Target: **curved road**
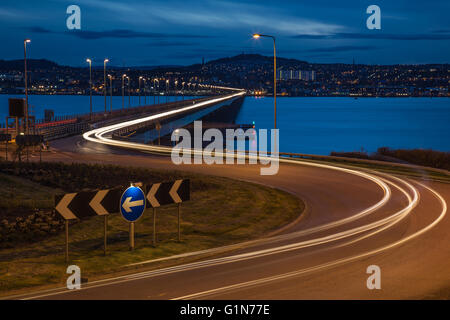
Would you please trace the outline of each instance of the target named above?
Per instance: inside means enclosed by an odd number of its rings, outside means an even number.
[[[422,181],[354,168],[345,169],[303,161],[281,161],[278,174],[274,176],[260,176],[259,165],[173,165],[169,157],[157,156],[137,151],[128,151],[86,140],[80,136],[57,141],[53,145],[58,151],[48,155],[47,160],[56,161],[109,163],[144,167],[182,170],[222,176],[250,181],[282,189],[299,197],[305,201],[307,208],[301,219],[278,235],[229,248],[199,253],[196,261],[90,283],[75,291],[60,289],[30,294],[21,298],[56,299],[379,299],[432,298],[449,297],[450,279],[450,219],[447,213],[447,203],[450,199],[450,185],[438,182]],[[365,284],[369,275],[365,272],[369,265],[378,265],[381,269],[381,290],[369,290]]]

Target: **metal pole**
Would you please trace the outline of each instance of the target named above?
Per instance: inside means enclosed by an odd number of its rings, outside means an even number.
[[[110,113],[112,113],[112,75],[110,78]]]
[[[106,90],[106,64],[107,60],[105,58],[104,63],[104,98],[105,104],[104,103],[105,110],[105,114],[107,110]]]
[[[92,88],[92,62],[89,58],[88,63],[89,61],[89,72],[90,76],[89,80],[90,90],[90,120],[92,120]]]
[[[178,206],[178,241],[181,241],[181,233],[180,229],[181,213],[181,203],[179,203]]]
[[[67,220],[65,220],[65,261],[68,262],[69,258],[69,221]]]
[[[25,127],[25,131],[28,135],[28,93],[27,74],[27,57],[26,46],[27,40],[25,40],[24,43],[24,65],[25,71],[24,73],[25,89],[26,102],[25,109],[25,122],[26,120]]]
[[[124,76],[122,76],[122,110],[124,110]]]
[[[276,50],[275,37],[273,37],[274,55],[274,129],[278,128],[277,127],[276,114],[276,101],[277,89],[276,74],[277,70],[276,65]]]
[[[128,87],[129,99],[129,103],[128,107],[130,108],[131,104],[131,92],[130,83],[130,79],[129,77],[127,78],[128,82]]]
[[[153,245],[156,246],[156,208],[153,208]]]
[[[129,233],[130,239],[130,250],[134,250],[134,222],[130,222],[130,229]]]
[[[107,227],[108,215],[104,215],[104,255],[106,255],[107,249]]]
[[[147,92],[146,79],[144,79],[144,105],[147,105],[146,99],[147,95]]]
[[[139,82],[138,80],[139,85],[138,83],[139,89],[139,106],[141,106],[141,77],[139,77]]]
[[[8,142],[6,139],[5,144],[5,160],[8,161]],[[8,134],[8,117],[6,117],[6,134]]]

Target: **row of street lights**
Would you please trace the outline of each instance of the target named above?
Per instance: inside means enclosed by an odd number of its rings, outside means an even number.
[[[122,110],[125,107],[124,98],[125,79],[127,79],[128,92],[129,96],[129,106],[131,106],[130,87],[130,77],[123,73],[122,77]],[[90,116],[92,119],[92,111],[93,113],[92,104],[92,59],[85,59],[89,64],[89,68],[90,104]],[[105,100],[105,113],[107,109],[106,90],[106,63],[109,62],[109,59],[104,59],[104,77],[103,88]],[[139,85],[139,105],[141,105],[141,97],[142,93],[141,86],[141,81],[145,82],[143,87],[146,88],[147,80],[150,80],[140,75],[138,79]],[[190,91],[191,85],[192,85],[194,89],[197,85],[197,89],[201,87],[215,88],[212,86],[207,86],[199,84],[193,83],[187,83],[183,81],[181,84],[182,85],[181,90],[185,91],[184,90],[186,83]],[[110,112],[112,112],[112,84],[113,76],[109,73],[107,76],[109,80],[110,90]],[[166,97],[168,103],[168,95],[169,91],[170,81],[167,79],[165,83]],[[156,77],[153,81],[153,87],[155,90],[157,84],[158,90],[160,86],[159,84],[160,80]],[[147,103],[147,92],[144,88],[144,105]],[[176,91],[178,88],[178,80],[174,81]],[[156,95],[154,95],[154,104],[156,104]],[[158,105],[159,103],[159,94],[158,96]],[[184,101],[184,94],[183,99]]]
[[[24,39],[24,66],[25,96],[26,103],[25,104],[25,130],[28,135],[29,132],[28,96],[27,66],[27,44],[32,41],[29,39]],[[276,70],[276,41],[275,37],[271,35],[259,34],[253,34],[253,38],[257,39],[261,37],[267,37],[273,39],[274,61],[274,78],[273,82],[274,92],[274,129],[277,129],[276,116],[276,97],[277,93]],[[90,97],[90,116],[92,120],[92,60],[88,58],[86,60],[89,64],[89,69],[90,77],[89,75]],[[107,110],[106,87],[106,65],[109,61],[109,59],[104,59],[104,78],[103,87],[105,103],[105,113]],[[128,78],[128,87],[131,79],[124,74],[122,76],[122,110],[124,107],[124,78]],[[139,105],[141,105],[141,80],[144,80],[144,85],[146,88],[146,79],[140,75],[139,80]],[[112,75],[108,75],[110,82],[110,110],[112,113]],[[156,89],[155,82],[158,82],[158,89],[159,87],[159,79],[153,79],[154,88]],[[169,80],[166,80],[166,91],[168,94]],[[129,96],[129,106],[131,105],[130,88],[128,88]],[[176,79],[175,84],[175,88],[177,88],[178,82]],[[182,82],[182,91],[184,88],[185,82]],[[189,90],[191,83],[187,83]],[[194,83],[193,85],[198,87],[200,85]],[[168,101],[168,97],[166,94],[166,102]],[[154,95],[154,105],[156,100]],[[146,102],[146,93],[145,95],[145,104]],[[159,94],[158,96],[158,104],[159,102]],[[213,88],[213,85],[208,87]]]

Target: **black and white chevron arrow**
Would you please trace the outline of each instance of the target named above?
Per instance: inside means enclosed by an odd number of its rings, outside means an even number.
[[[107,189],[109,190],[104,190],[81,192],[55,196],[55,209],[65,220],[76,219],[85,219],[93,216],[111,214],[119,211],[119,205],[118,207],[123,190],[121,189]]]
[[[119,205],[122,194],[124,190],[122,188],[112,189],[71,193],[55,196],[55,209],[65,220],[76,219],[84,219],[94,216],[111,214],[119,212]],[[180,203],[190,200],[190,179],[172,181],[170,182],[156,183],[147,186],[147,207],[152,207],[154,208],[169,204]]]
[[[147,207],[151,207],[155,208],[160,206],[165,205],[176,203],[181,203],[190,200],[190,182],[189,178],[184,180],[177,180],[173,182],[156,183],[151,185],[147,186]]]

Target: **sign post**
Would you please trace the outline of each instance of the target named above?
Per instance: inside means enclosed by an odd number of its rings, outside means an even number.
[[[130,250],[134,250],[134,222],[138,220],[142,215],[145,209],[145,195],[141,188],[132,185],[124,191],[120,200],[120,207],[119,209],[123,217],[126,221],[130,222]]]
[[[178,203],[178,240],[180,243],[181,239],[180,223],[181,221],[181,203]]]
[[[65,220],[65,259],[66,263],[68,262],[69,258],[69,220]]]
[[[151,185],[147,190],[148,190],[146,198],[147,198],[147,204],[154,209],[153,212],[154,223],[153,224],[153,242],[156,246],[156,208],[162,206],[160,205],[178,204],[178,241],[181,241],[181,204],[182,202],[190,200],[190,179],[181,179],[173,182],[169,182],[157,183]]]
[[[68,260],[68,227],[69,220],[78,219],[83,220],[95,216],[104,216],[104,254],[106,254],[107,248],[107,223],[109,214],[117,212],[117,204],[119,201],[122,193],[122,189],[107,189],[109,190],[86,191],[61,195],[56,195],[55,200],[55,210],[65,219],[66,227],[66,260]]]
[[[153,208],[153,246],[156,246],[156,208]]]
[[[129,230],[130,246],[130,250],[133,251],[134,249],[134,222],[130,222],[129,227],[130,227]]]
[[[107,227],[108,215],[104,215],[104,255],[106,255],[107,249]]]

